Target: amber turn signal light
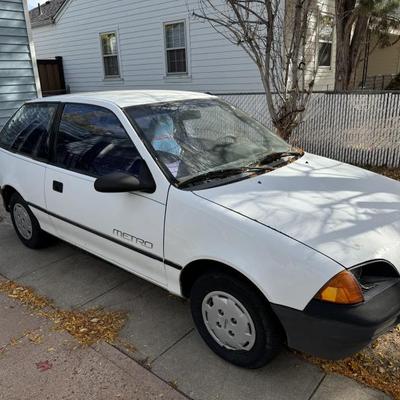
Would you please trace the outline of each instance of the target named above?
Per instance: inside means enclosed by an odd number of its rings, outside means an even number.
[[[340,304],[356,304],[360,303],[364,301],[364,299],[361,288],[355,277],[350,272],[346,271],[342,271],[342,272],[333,277],[317,294],[315,298],[319,300]]]

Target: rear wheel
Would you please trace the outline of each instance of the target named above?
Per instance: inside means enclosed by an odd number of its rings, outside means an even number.
[[[214,352],[227,361],[242,367],[251,368],[258,368],[264,366],[278,354],[282,347],[284,335],[279,322],[266,301],[251,285],[236,277],[223,273],[212,273],[200,277],[194,284],[191,293],[191,308],[194,321],[199,332],[203,339]]]
[[[12,222],[15,230],[20,240],[28,247],[34,249],[46,247],[51,241],[51,237],[41,229],[38,221],[29,208],[28,204],[24,200],[18,193],[14,193],[11,198],[9,204]]]

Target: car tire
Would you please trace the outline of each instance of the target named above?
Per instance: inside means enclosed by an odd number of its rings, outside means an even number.
[[[266,299],[253,287],[242,279],[223,273],[209,273],[202,276],[195,281],[191,291],[191,311],[196,326],[203,339],[212,350],[223,359],[238,366],[253,369],[262,367],[272,360],[281,351],[284,340],[284,333],[279,321],[271,309]]]
[[[14,193],[11,197],[9,205],[12,222],[15,230],[19,238],[24,245],[32,249],[39,249],[48,246],[52,241],[52,237],[41,229],[38,221],[31,211],[28,205],[18,193]]]

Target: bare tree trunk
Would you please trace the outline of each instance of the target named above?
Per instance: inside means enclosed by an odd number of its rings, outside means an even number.
[[[335,84],[335,90],[340,91],[348,91],[356,88],[357,70],[362,60],[362,54],[363,50],[368,49],[368,55],[381,43],[384,48],[392,45],[397,42],[389,43],[384,42],[390,34],[392,29],[398,29],[399,25],[399,21],[393,17],[394,13],[399,8],[399,2],[389,0],[385,3],[381,2],[363,2],[355,0],[335,0],[336,18],[336,61]],[[381,38],[371,50],[369,45],[371,38],[370,32],[372,28]]]
[[[312,5],[316,0],[293,0],[283,13],[281,0],[211,0],[199,0],[199,9],[193,12],[194,16],[202,20],[208,21],[214,29],[234,44],[241,46],[257,66],[264,89],[269,114],[278,133],[284,140],[289,140],[291,133],[301,120],[314,85],[316,70],[307,70],[306,65],[304,46],[307,41],[309,22],[313,10]]]
[[[349,86],[351,73],[350,51],[351,39],[351,30],[353,19],[350,11],[353,10],[356,4],[356,0],[335,0],[336,14],[336,59],[335,82],[335,91],[347,91]]]

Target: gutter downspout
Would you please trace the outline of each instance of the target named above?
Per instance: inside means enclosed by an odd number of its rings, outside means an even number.
[[[35,81],[36,90],[38,98],[42,98],[42,93],[37,64],[36,54],[35,51],[32,35],[30,19],[28,8],[27,0],[23,0],[23,7],[24,11],[25,21],[27,32],[28,37],[30,54],[32,67],[34,75]]]

